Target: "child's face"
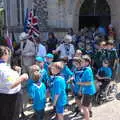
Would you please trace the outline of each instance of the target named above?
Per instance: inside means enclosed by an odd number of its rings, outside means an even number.
[[[44,67],[44,62],[36,62],[36,63],[40,68],[43,67]]]
[[[108,64],[107,64],[103,62],[102,66],[103,64],[103,67],[108,67]]]
[[[39,80],[40,78],[40,73],[37,71],[36,70],[33,74],[33,79],[35,82]]]
[[[111,45],[107,45],[107,48],[108,50],[113,48],[113,46]]]
[[[52,66],[51,69],[52,74],[55,75],[59,73],[60,71],[60,69],[59,69],[54,66]]]
[[[49,64],[50,63],[53,61],[53,58],[46,58],[46,60]]]
[[[101,42],[100,47],[101,49],[105,49],[106,48],[106,44],[102,43]]]
[[[81,64],[75,61],[73,63],[76,68],[82,67],[81,66]]]
[[[82,54],[83,53],[77,52],[76,52],[75,56],[78,57],[80,57]]]
[[[84,59],[81,63],[82,68],[83,67],[87,67],[89,64],[90,63],[85,60]]]
[[[33,72],[38,71],[39,71],[39,66],[35,65],[34,64],[31,68]]]

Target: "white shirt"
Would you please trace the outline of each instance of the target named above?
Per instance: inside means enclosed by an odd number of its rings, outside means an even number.
[[[37,54],[37,56],[41,57],[45,57],[46,55],[46,47],[44,45],[40,44],[39,43]]]
[[[30,57],[35,56],[35,44],[31,41],[28,39],[26,40],[26,44],[23,50],[23,46],[24,42],[21,42],[22,57],[23,56],[32,56]]]
[[[56,51],[60,51],[60,58],[68,57],[69,60],[72,59],[73,55],[74,57],[75,51],[74,46],[71,44],[69,44],[69,48],[70,49],[66,50],[65,45],[64,43],[62,44],[61,45],[57,47]]]
[[[17,79],[18,81],[19,75],[16,71],[12,70],[9,66],[8,67],[6,63],[0,63],[0,93],[7,94],[14,94],[20,91],[21,87],[21,85],[16,86],[15,88],[11,89],[11,87],[15,82]]]

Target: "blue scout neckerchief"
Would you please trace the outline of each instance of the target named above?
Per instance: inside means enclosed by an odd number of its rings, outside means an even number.
[[[40,80],[33,82],[38,86],[42,85],[41,84]]]
[[[70,44],[64,44],[65,52],[68,57],[70,53]]]
[[[1,59],[0,60],[0,64],[3,63],[5,63],[5,61]]]
[[[83,74],[86,69],[86,66],[85,68],[77,69],[74,74],[75,74],[75,79],[73,81],[74,84],[76,84],[75,81],[77,75],[79,75],[80,80]]]

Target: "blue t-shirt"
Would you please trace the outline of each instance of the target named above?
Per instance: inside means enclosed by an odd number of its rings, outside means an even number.
[[[74,76],[73,87],[74,85],[73,89],[74,93],[78,93],[81,92],[81,88],[80,85],[76,84],[79,82],[81,82],[81,78],[83,74],[84,70],[85,69],[79,69],[81,70],[76,69],[74,72]]]
[[[89,82],[92,84],[88,85],[84,85],[80,86],[82,87],[82,94],[94,95],[96,92],[95,82],[94,79],[92,69],[90,67],[86,67],[81,79],[81,82]]]
[[[55,75],[54,80],[51,91],[52,93],[52,101],[54,101],[55,95],[59,95],[56,105],[57,106],[63,106],[67,104],[67,99],[66,90],[66,86],[64,78],[60,76],[56,76]]]
[[[44,68],[49,75],[49,65],[52,63],[45,62],[44,64]]]
[[[112,78],[112,71],[110,67],[102,67],[98,69],[98,75],[102,76],[100,77],[105,77]],[[100,75],[101,72],[103,72],[103,75]]]
[[[38,72],[40,72],[41,77],[40,81],[41,79],[41,82],[45,83],[46,85],[49,80],[49,76],[46,70],[44,69],[42,69]]]
[[[39,82],[41,83],[34,83],[34,82],[28,85],[28,93],[33,100],[33,109],[38,111],[44,109],[45,108],[46,98],[46,88],[44,84],[44,83]]]
[[[73,76],[73,72],[71,71],[67,65],[66,64],[60,74],[63,78],[64,76],[64,78],[67,83],[67,80],[69,80],[69,78]]]

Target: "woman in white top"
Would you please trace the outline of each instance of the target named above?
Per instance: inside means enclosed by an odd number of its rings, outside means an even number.
[[[71,66],[72,62],[72,59],[75,53],[75,49],[73,44],[71,44],[72,40],[72,39],[71,35],[69,35],[67,34],[64,38],[64,43],[60,44],[56,49],[57,50],[53,50],[53,54],[56,54],[60,52],[60,56],[59,57],[60,59],[64,58],[68,58],[68,65],[70,69],[72,65]]]
[[[20,93],[21,87],[21,82],[22,82],[28,79],[28,75],[26,74],[22,74],[24,75],[19,76],[18,72],[10,68],[10,65],[9,67],[7,63],[9,60],[10,56],[10,52],[9,48],[8,48],[4,46],[0,46],[0,120],[13,120],[13,118],[15,111],[15,107],[17,103],[17,98],[19,91]],[[19,109],[18,107],[17,109]]]
[[[71,44],[72,40],[72,37],[70,35],[66,35],[64,38],[64,43],[59,45],[56,49],[57,50],[53,50],[54,55],[55,54],[59,52],[60,52],[60,58],[63,58],[68,57],[68,60],[71,60],[73,57],[75,53],[75,50],[73,44]]]

